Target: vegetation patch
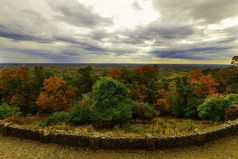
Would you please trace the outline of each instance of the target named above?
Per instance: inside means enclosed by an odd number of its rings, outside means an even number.
[[[238,67],[231,67],[215,69],[202,69],[168,70],[160,68],[156,65],[142,65],[135,67],[120,67],[104,68],[82,67],[78,68],[71,67],[67,68],[53,67],[28,67],[24,66],[13,68],[5,68],[0,70],[0,96],[1,103],[8,103],[0,105],[0,119],[4,119],[4,122],[10,122],[32,128],[31,127],[49,130],[64,131],[79,134],[115,136],[143,136],[147,135],[158,136],[166,136],[192,133],[197,130],[201,130],[222,123],[224,120],[237,119],[237,109],[234,105],[238,105],[238,77]]]

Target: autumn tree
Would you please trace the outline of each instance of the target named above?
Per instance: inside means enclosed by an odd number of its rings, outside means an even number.
[[[130,89],[130,92],[132,96],[132,100],[133,99],[137,101],[144,102],[148,102],[150,90],[149,91],[150,87],[149,89],[145,84],[141,84],[136,81],[135,81],[130,84],[128,84],[128,88]]]
[[[218,92],[217,87],[219,85],[214,79],[212,75],[213,74],[204,75],[199,68],[195,70],[191,71],[189,75],[191,84],[193,84],[193,93],[197,95],[199,97],[204,98],[208,95],[210,94],[214,94]]]
[[[0,73],[0,92],[1,102],[4,102],[9,103],[11,98],[14,94],[14,91],[17,85],[17,84],[14,80],[13,76],[15,72],[13,69],[8,69],[4,68],[6,69],[2,69]]]
[[[152,66],[148,65],[142,65],[144,66],[137,67],[133,69],[134,76],[135,80],[141,83],[145,83],[144,84],[148,82],[148,81],[155,80],[157,79],[157,75],[158,69]]]
[[[28,67],[22,66],[12,70],[6,69],[1,72],[0,85],[3,99],[2,100],[12,105],[18,106],[23,114],[32,113],[36,112],[35,111],[35,102],[34,102],[37,96],[37,93],[35,87],[35,82],[30,73],[30,71]]]
[[[122,72],[120,68],[112,67],[114,68],[109,69],[107,72],[107,76],[108,76],[118,81],[123,82],[122,76]]]
[[[40,113],[49,114],[58,111],[63,111],[68,109],[73,100],[75,96],[76,88],[73,87],[68,85],[67,84],[61,77],[56,76],[52,76],[44,81],[43,88],[38,97],[36,101],[37,106]]]
[[[220,93],[228,94],[231,93],[238,93],[238,67],[233,66],[231,67],[223,68],[217,71],[214,76],[219,83],[220,85],[218,87]]]
[[[132,78],[133,79],[131,84],[128,86],[130,89],[132,94],[132,98],[139,101],[146,102],[153,104],[156,93],[158,86],[158,78],[157,80],[158,69],[153,67],[149,65],[145,65],[143,66],[137,67],[132,70],[133,75]]]
[[[163,89],[159,89],[156,94],[155,98],[155,102],[154,104],[156,109],[157,109],[162,113],[168,113],[169,111],[169,103],[168,94],[169,94],[167,90]]]

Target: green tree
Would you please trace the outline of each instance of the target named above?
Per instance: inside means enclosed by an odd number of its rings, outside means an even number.
[[[234,56],[232,59],[231,64],[236,65],[238,65],[238,56]]]
[[[220,93],[226,93],[224,94],[234,93],[238,93],[238,67],[233,66],[231,67],[223,68],[215,72],[215,78],[218,83],[220,83],[219,87],[218,88]]]
[[[105,125],[103,124],[105,123],[113,126],[116,123],[124,121],[130,118],[131,118],[131,108],[127,103],[127,101],[129,97],[129,92],[127,88],[121,83],[112,79],[108,78],[102,78],[101,80],[97,81],[95,85],[93,87],[93,100],[95,107],[94,114],[95,114],[93,118],[97,123]]]
[[[230,98],[220,94],[215,94],[215,95],[208,96],[205,100],[201,105],[200,104],[198,108],[199,116],[203,119],[209,119],[218,121],[223,119],[224,117],[224,113],[226,108],[230,105],[231,101],[228,99]]]
[[[75,80],[74,85],[78,90],[78,93],[79,95],[87,93],[92,91],[92,87],[95,81],[92,75],[93,68],[91,66],[87,66],[89,67],[81,68],[79,69],[78,74],[76,78],[76,82]]]
[[[171,113],[176,116],[180,116],[193,117],[197,115],[197,107],[201,104],[202,100],[196,97],[193,93],[192,87],[191,86],[187,75],[182,75],[184,76],[180,76],[176,77],[174,81],[170,84],[169,89],[170,93],[169,97],[170,109]]]

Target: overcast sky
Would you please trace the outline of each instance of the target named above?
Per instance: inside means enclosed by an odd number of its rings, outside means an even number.
[[[233,56],[238,55],[238,0],[0,0],[0,62],[63,62],[84,63],[88,62],[93,63],[192,63],[221,63],[229,64]]]

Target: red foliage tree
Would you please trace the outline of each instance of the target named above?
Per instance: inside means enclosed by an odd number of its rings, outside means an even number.
[[[18,106],[24,114],[33,112],[35,106],[34,102],[37,96],[37,93],[34,88],[35,84],[33,78],[31,77],[29,68],[24,66],[20,66],[22,67],[18,67],[15,69],[8,69],[4,70],[1,72],[0,85],[2,99],[1,100],[8,103],[12,105]]]
[[[40,113],[47,114],[58,111],[63,111],[68,109],[72,101],[75,96],[76,90],[75,88],[71,86],[67,86],[66,82],[61,78],[56,76],[54,76],[45,80],[44,83],[43,89],[37,99],[36,102],[37,105]]]
[[[160,89],[159,91],[158,89],[155,99],[155,104],[154,104],[156,109],[160,110],[160,111],[165,113],[169,112],[169,105],[168,96],[168,92],[164,89]]]
[[[193,93],[197,95],[198,97],[205,98],[207,95],[216,93],[218,92],[217,87],[220,84],[216,82],[211,74],[205,75],[200,71],[202,70],[197,69],[192,71],[191,71],[189,75],[191,84],[195,85],[194,86],[193,89]]]
[[[133,69],[133,72],[136,74],[140,74],[153,73],[155,70],[156,69],[149,65],[142,65],[144,66],[137,67]]]
[[[132,81],[134,81],[129,84],[130,91],[131,89],[132,98],[139,101],[146,102],[153,104],[157,89],[158,85],[158,81],[157,77],[158,69],[149,65],[145,65],[143,66],[137,67],[132,70]]]
[[[123,81],[122,76],[122,72],[120,68],[117,68],[116,67],[109,69],[107,72],[107,76],[108,76],[118,81],[122,82]]]

